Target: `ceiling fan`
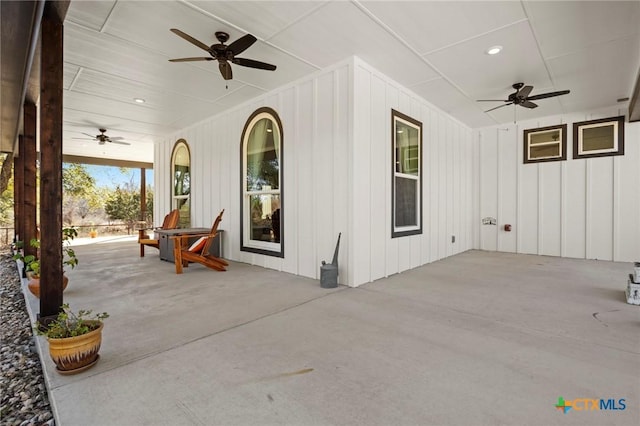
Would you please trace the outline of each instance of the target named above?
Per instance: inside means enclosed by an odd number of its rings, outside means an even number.
[[[130,143],[123,141],[124,137],[111,137],[105,134],[107,130],[103,128],[98,129],[101,133],[94,136],[87,133],[80,132],[90,138],[72,138],[74,139],[93,140],[98,141],[100,145],[104,145],[106,142],[124,145],[130,145]]]
[[[276,66],[274,65],[246,58],[238,58],[235,56],[242,53],[258,40],[252,35],[247,34],[229,45],[224,44],[229,38],[229,34],[222,32],[216,32],[215,35],[220,43],[209,46],[189,35],[175,28],[170,31],[189,42],[209,53],[211,57],[193,57],[174,59],[168,61],[173,62],[204,61],[218,60],[219,64],[219,69],[224,79],[227,80],[232,80],[232,71],[229,62],[242,66],[272,71],[276,70]]]
[[[502,107],[513,104],[516,105],[531,109],[536,108],[538,105],[531,101],[564,95],[570,93],[570,90],[565,90],[540,94],[531,96],[529,96],[534,87],[529,85],[526,86],[522,83],[514,83],[512,86],[516,91],[508,96],[507,100],[478,100],[478,102],[504,102],[504,104],[490,109],[484,112],[489,112]]]

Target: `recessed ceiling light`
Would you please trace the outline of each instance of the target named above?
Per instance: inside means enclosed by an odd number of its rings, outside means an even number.
[[[504,47],[500,46],[496,45],[497,46],[493,46],[487,49],[486,52],[489,55],[495,55],[499,53],[500,53],[503,48]]]
[[[134,101],[137,103],[145,103],[145,100],[141,98],[134,98]]]

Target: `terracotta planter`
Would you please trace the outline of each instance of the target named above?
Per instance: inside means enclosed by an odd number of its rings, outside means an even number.
[[[64,338],[48,338],[50,355],[56,366],[57,371],[62,374],[74,374],[85,370],[93,366],[97,362],[99,357],[98,352],[101,346],[103,323],[100,321],[85,321],[89,324],[97,324],[98,328],[86,334],[74,337]]]
[[[40,297],[40,278],[38,277],[33,277],[33,275],[28,283],[28,287],[31,293],[38,298]],[[68,284],[69,280],[64,274],[63,276],[63,291],[65,290]]]
[[[97,231],[90,231],[89,234],[90,238],[96,238],[97,236]]]

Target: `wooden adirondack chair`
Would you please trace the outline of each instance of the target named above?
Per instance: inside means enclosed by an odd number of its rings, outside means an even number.
[[[174,239],[174,260],[177,274],[183,273],[183,267],[188,267],[189,262],[199,263],[209,268],[219,271],[226,271],[227,262],[223,259],[214,256],[209,253],[209,250],[216,234],[224,212],[224,208],[215,220],[209,234],[193,234],[173,236],[170,238]],[[190,246],[187,246],[189,238],[200,237],[197,241]]]
[[[151,237],[148,232],[150,230],[163,230],[174,229],[178,226],[179,218],[180,214],[178,209],[175,209],[165,216],[162,226],[158,228],[151,228],[139,229],[139,235],[138,242],[140,246],[140,257],[144,257],[144,246],[150,246],[159,249],[159,240]]]

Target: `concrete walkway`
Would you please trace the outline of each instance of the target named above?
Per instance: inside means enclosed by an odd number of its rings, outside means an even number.
[[[623,291],[632,264],[471,251],[358,288],[322,289],[317,281],[234,262],[224,274],[194,264],[177,276],[173,264],[160,261],[152,248],[146,258],[139,258],[135,240],[77,246],[80,265],[68,274],[71,280],[64,297],[74,309],[85,308],[111,313],[105,324],[100,360],[94,368],[74,376],[59,376],[48,356],[46,339],[38,340],[58,426],[117,425],[543,425],[640,425],[640,307],[625,304]],[[554,407],[561,395],[565,399],[625,399],[626,410],[569,411],[565,414]],[[38,311],[38,301],[28,293],[27,300],[33,313]]]

